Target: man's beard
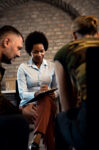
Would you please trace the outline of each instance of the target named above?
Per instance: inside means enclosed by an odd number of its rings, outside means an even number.
[[[7,64],[11,64],[11,59],[10,59],[5,55],[3,55],[2,58],[2,62]]]

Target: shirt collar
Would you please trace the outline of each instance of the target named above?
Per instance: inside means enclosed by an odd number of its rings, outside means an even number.
[[[32,59],[32,58],[27,62],[28,66],[32,67],[31,66],[34,68],[36,68],[36,66]],[[47,59],[43,59],[43,61],[41,65],[42,66],[47,66],[48,64],[46,60]]]

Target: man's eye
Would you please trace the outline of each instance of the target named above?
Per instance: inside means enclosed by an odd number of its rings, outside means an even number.
[[[43,53],[45,51],[42,50],[39,52]]]
[[[18,47],[18,50],[22,50],[22,47]]]

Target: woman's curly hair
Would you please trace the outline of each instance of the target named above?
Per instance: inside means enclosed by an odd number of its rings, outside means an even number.
[[[27,53],[31,56],[31,52],[33,48],[33,45],[36,44],[42,43],[44,46],[45,51],[47,51],[48,47],[48,41],[44,33],[37,31],[33,31],[35,32],[32,32],[26,37],[25,42],[25,49]]]
[[[83,35],[88,34],[95,35],[93,34],[97,33],[98,29],[98,19],[96,17],[92,16],[80,16],[76,18],[73,23],[71,29],[72,27],[71,31],[72,29],[72,32],[77,32]]]

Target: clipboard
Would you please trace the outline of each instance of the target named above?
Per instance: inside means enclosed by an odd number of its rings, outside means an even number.
[[[59,88],[53,88],[51,89],[50,89],[46,91],[41,92],[35,97],[26,103],[26,105],[32,102],[38,101],[38,100],[44,96],[48,95],[52,93],[58,89]]]

